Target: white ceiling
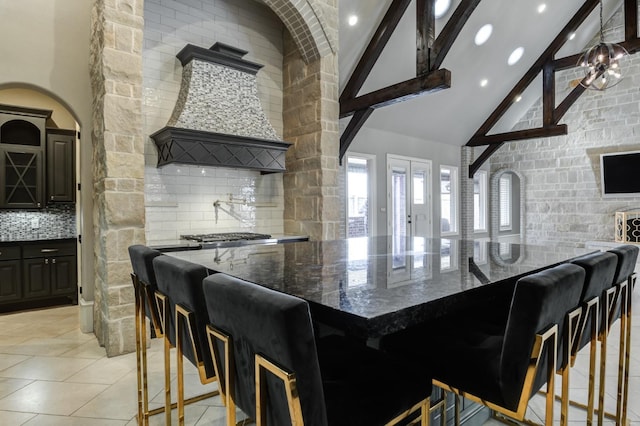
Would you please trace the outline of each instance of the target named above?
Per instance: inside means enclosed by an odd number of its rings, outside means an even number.
[[[370,117],[365,126],[459,146],[464,145],[505,97],[583,4],[585,0],[482,0],[454,43],[442,66],[451,71],[451,88],[378,109]],[[390,4],[392,0],[339,0],[340,26],[340,48],[339,55],[340,91],[344,87],[367,44]],[[415,77],[415,43],[415,0],[411,4],[359,94],[364,94],[377,89]],[[523,96],[523,100],[515,105],[492,132],[509,130],[541,95],[540,78]],[[598,31],[598,6],[577,33],[575,39],[567,42],[557,57],[561,57],[581,51]],[[488,23],[493,24],[493,34],[483,46],[475,46],[474,39],[477,29]],[[507,64],[508,55],[519,46],[524,47],[524,57],[512,67]],[[605,20],[618,8],[623,0],[604,0]],[[452,7],[446,15],[436,21],[436,34],[443,26],[461,0],[452,0]],[[358,24],[352,27],[347,24],[348,17],[354,14],[358,16]],[[537,12],[540,3],[546,3],[546,10],[542,13]],[[480,79],[488,79],[486,87],[480,87]],[[343,128],[348,122],[348,118],[340,121]]]

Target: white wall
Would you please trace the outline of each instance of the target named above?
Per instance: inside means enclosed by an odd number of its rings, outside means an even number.
[[[376,183],[375,187],[376,193],[376,235],[387,235],[387,185],[386,160],[387,154],[393,154],[431,160],[432,174],[432,191],[433,225],[432,234],[435,238],[440,236],[440,194],[439,171],[441,165],[455,166],[460,168],[460,147],[383,131],[364,126],[351,144],[347,155],[352,152],[376,155]],[[370,119],[375,120],[375,113]]]
[[[82,204],[80,209],[82,216],[82,273],[83,297],[87,300],[93,300],[94,267],[93,244],[93,178],[91,138],[92,128],[92,101],[89,71],[90,18],[93,2],[86,0],[30,0],[26,1],[0,1],[0,15],[2,22],[0,26],[0,54],[2,61],[0,68],[0,89],[28,88],[39,91],[53,98],[68,110],[79,124],[82,132],[80,169],[82,186]]]
[[[182,67],[175,55],[188,43],[207,48],[219,41],[249,51],[245,59],[265,65],[258,73],[258,95],[268,118],[281,138],[283,128],[282,109],[282,38],[284,29],[281,22],[269,8],[252,0],[225,0],[213,2],[204,2],[197,0],[145,0],[145,16],[143,66],[145,133],[151,134],[165,126],[173,110],[180,87]],[[172,165],[156,168],[157,150],[152,140],[148,139],[145,146],[145,176],[146,234],[148,243],[177,239],[180,234],[245,230],[275,234],[283,234],[283,214],[284,198],[281,174],[261,175],[255,171],[237,169]],[[248,200],[251,205],[230,205],[223,203],[216,213],[212,203],[216,200],[228,200],[228,194]]]

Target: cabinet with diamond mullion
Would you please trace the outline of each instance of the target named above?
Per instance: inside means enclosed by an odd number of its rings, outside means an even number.
[[[0,207],[5,208],[41,208],[43,201],[42,150],[38,149],[30,149],[22,147],[14,149],[3,146],[0,150],[1,155],[0,160],[0,170],[2,170],[4,175],[4,184],[0,188]]]
[[[0,208],[41,208],[44,204],[45,191],[44,184],[44,154],[46,121],[51,115],[51,111],[19,107],[0,104]]]

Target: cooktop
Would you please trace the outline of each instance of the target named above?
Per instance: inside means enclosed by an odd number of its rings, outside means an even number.
[[[230,232],[226,233],[195,234],[187,235],[181,235],[180,238],[186,240],[201,242],[217,242],[232,241],[251,240],[270,239],[272,235],[259,233],[243,232]]]

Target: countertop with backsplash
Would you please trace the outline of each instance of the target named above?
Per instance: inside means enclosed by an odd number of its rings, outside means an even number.
[[[57,205],[59,206],[49,206],[43,209],[35,211],[17,210],[0,210],[0,244],[7,245],[4,243],[17,242],[70,239],[75,239],[77,236],[76,223],[76,214],[74,206]]]

